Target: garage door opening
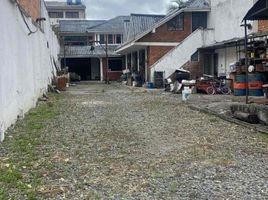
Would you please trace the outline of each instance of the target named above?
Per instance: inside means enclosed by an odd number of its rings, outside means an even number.
[[[69,69],[69,72],[73,72],[81,76],[81,80],[89,80],[100,81],[101,77],[100,76],[100,62],[98,58],[66,58],[66,65]],[[62,59],[62,63],[61,61],[62,66],[64,66],[64,59]]]

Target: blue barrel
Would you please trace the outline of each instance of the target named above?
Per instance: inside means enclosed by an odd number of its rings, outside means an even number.
[[[246,96],[246,89],[234,89],[234,95],[237,96]]]
[[[264,94],[262,86],[263,84],[263,74],[259,73],[251,73],[253,74],[249,74],[248,79],[249,95],[250,96],[263,96]]]
[[[235,78],[235,82],[238,83],[245,83],[246,81],[246,75],[242,74],[240,75],[236,75]]]
[[[264,96],[264,93],[262,89],[249,89],[249,96]]]
[[[237,75],[235,76],[234,89],[234,95],[237,96],[245,96],[246,94],[246,75]]]
[[[248,77],[248,81],[251,82],[259,81],[263,81],[263,74],[259,73],[251,73],[253,74],[249,74]]]

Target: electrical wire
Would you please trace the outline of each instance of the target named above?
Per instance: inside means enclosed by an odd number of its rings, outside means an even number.
[[[26,20],[21,6],[18,2],[17,0],[14,1],[17,3],[18,7],[19,10],[23,20],[26,26],[29,31],[28,35],[34,34],[35,33],[39,30],[37,29],[34,31],[32,31]]]

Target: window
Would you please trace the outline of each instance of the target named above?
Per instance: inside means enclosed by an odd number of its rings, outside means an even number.
[[[49,12],[49,17],[52,18],[63,18],[63,12]]]
[[[88,43],[91,44],[92,44],[92,41],[94,41],[93,36],[88,36]]]
[[[121,44],[122,42],[122,35],[118,34],[116,36],[116,44]]]
[[[113,37],[113,35],[109,34],[108,37],[108,44],[114,44]]]
[[[70,44],[68,45],[82,46],[87,45],[87,37],[83,36],[65,36],[65,43]]]
[[[197,50],[191,57],[191,61],[199,62],[197,61],[199,61],[199,54]]]
[[[192,13],[192,31],[194,31],[199,28],[201,27],[202,28],[207,28],[207,13],[205,12],[196,12]]]
[[[79,12],[66,12],[65,17],[68,18],[79,18]]]
[[[109,62],[109,69],[112,71],[122,71],[123,67],[123,59],[121,58],[112,58],[114,59],[109,59],[108,64]]]
[[[179,14],[179,15],[170,20],[167,24],[169,32],[170,31],[183,30],[184,28],[184,16],[183,14]]]
[[[100,37],[100,44],[105,44],[106,42],[105,36],[107,35],[101,34]]]

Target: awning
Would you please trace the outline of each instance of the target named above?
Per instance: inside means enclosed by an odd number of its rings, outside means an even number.
[[[244,20],[268,20],[268,0],[258,0],[254,5],[248,12],[244,18]]]

